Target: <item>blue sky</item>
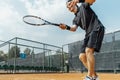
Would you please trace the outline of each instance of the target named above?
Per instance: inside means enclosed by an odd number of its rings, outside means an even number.
[[[32,15],[36,15],[53,22],[60,23],[64,23],[70,25],[72,25],[72,20],[74,17],[74,15],[68,11],[65,5],[66,1],[67,0],[1,0],[0,3],[0,11],[1,9],[0,16],[0,28],[1,26],[0,33],[0,40],[2,40],[6,41],[12,38],[17,37],[21,37],[27,39],[29,39],[46,43],[60,46],[64,44],[73,42],[81,40],[84,38],[84,31],[79,28],[76,32],[72,32],[59,29],[59,28],[54,26],[50,26],[34,27],[26,24],[22,21],[22,17],[25,15],[31,14]],[[120,4],[119,6],[120,0],[96,0],[96,1],[92,6],[92,8],[98,16],[99,18],[106,28],[106,33],[113,32],[119,30],[120,30]]]

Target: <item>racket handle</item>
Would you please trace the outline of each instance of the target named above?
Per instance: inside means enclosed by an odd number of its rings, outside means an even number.
[[[60,26],[60,24],[54,24],[52,25],[59,26]]]

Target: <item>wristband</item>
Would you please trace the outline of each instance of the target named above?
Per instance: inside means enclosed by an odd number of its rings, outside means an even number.
[[[72,28],[70,26],[66,25],[66,30],[70,30]]]

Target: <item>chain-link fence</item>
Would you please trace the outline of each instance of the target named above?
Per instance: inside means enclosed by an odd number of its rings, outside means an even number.
[[[79,57],[80,48],[83,42],[84,41],[78,41],[73,43],[62,45],[64,46],[60,47],[48,44],[30,40],[25,39],[17,37],[5,42],[3,40],[0,45],[0,73],[6,73],[27,72],[54,72],[63,71],[63,68],[64,70],[66,64],[69,64],[69,67],[71,71],[82,71],[80,72],[86,71],[86,70],[82,63],[80,62]],[[106,34],[104,38],[100,53],[95,53],[96,65],[96,71],[100,71],[100,72],[104,71],[109,72],[120,72],[120,31],[116,31],[116,32]]]
[[[0,45],[0,72],[3,73],[13,73],[34,72],[57,72],[62,70],[63,68],[63,62],[62,55],[63,57],[62,51],[62,47],[60,47],[48,44],[35,41],[25,39],[16,37],[17,38],[14,38],[8,41],[4,42],[3,41]]]
[[[95,53],[96,65],[96,71],[105,72],[103,71],[110,72],[120,72],[120,31],[116,31],[116,32],[105,34],[105,35],[101,49],[100,53]],[[84,66],[82,64],[79,59],[80,46],[82,45],[83,41],[78,41],[76,42],[64,45],[64,47],[68,47],[68,50],[67,51],[69,55],[69,62],[70,70],[73,71],[80,71],[82,72],[86,70]],[[65,52],[65,49],[64,50]]]

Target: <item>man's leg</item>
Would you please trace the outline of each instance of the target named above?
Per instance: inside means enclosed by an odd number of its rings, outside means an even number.
[[[80,53],[79,58],[81,62],[82,62],[86,69],[88,69],[87,59],[86,54],[87,53]],[[93,77],[96,76],[96,73],[92,75]]]
[[[95,63],[94,52],[94,48],[86,48],[85,52],[86,52],[87,65],[88,69],[88,76],[93,77],[91,76],[96,76],[95,69]]]
[[[79,58],[81,62],[82,62],[86,69],[87,68],[88,70],[87,62],[86,53],[80,53]]]
[[[80,53],[79,58],[85,67],[88,69],[88,65],[86,53]],[[91,78],[93,77],[88,75],[83,79],[86,80],[94,80]]]

